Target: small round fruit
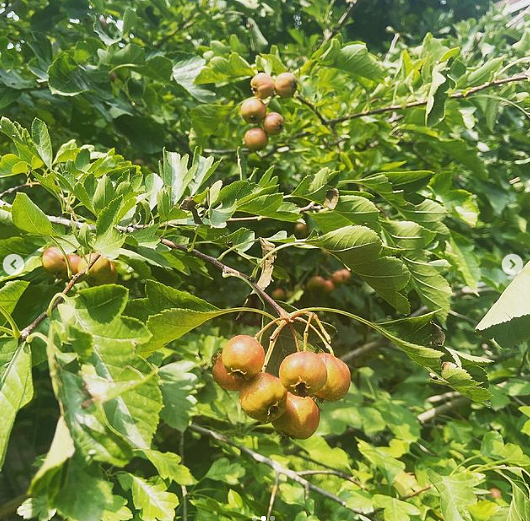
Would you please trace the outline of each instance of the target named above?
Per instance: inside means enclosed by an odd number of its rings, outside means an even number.
[[[323,388],[327,380],[327,373],[326,366],[317,353],[307,351],[305,352],[298,352],[287,356],[282,362],[279,369],[279,377],[282,383],[288,391],[299,396],[304,396],[313,395],[319,390]]]
[[[81,258],[79,255],[71,253],[73,254],[67,254],[68,263],[69,263],[72,274],[77,274],[79,270],[79,264],[81,260]]]
[[[274,81],[268,74],[264,73],[259,73],[254,76],[250,82],[252,90],[255,96],[262,99],[267,98],[273,95],[275,90],[275,85]]]
[[[327,372],[327,380],[324,386],[314,394],[319,398],[328,401],[336,401],[345,396],[348,391],[351,384],[351,373],[349,368],[343,361],[329,353],[322,353],[317,355],[325,364]]]
[[[308,281],[306,285],[307,290],[317,292],[325,293],[329,293],[335,290],[335,284],[330,280],[318,275],[315,276],[311,277]]]
[[[491,497],[495,499],[502,499],[502,492],[499,488],[493,487],[489,489],[489,490]]]
[[[247,335],[237,335],[228,341],[222,351],[222,362],[229,375],[237,375],[246,379],[250,379],[259,374],[263,366],[265,359],[265,352],[263,347],[254,337]]]
[[[66,260],[63,254],[59,248],[55,247],[48,247],[43,253],[41,262],[44,269],[46,272],[59,276],[65,276],[67,273],[67,267]]]
[[[218,356],[212,368],[212,374],[214,379],[220,387],[226,390],[231,391],[239,391],[248,382],[240,376],[236,375],[229,374],[224,366],[222,362],[221,356]]]
[[[273,426],[280,432],[285,435],[293,438],[302,439],[306,439],[313,435],[318,427],[320,419],[320,412],[318,407],[314,401],[309,397],[302,397],[296,396],[291,393],[287,393],[286,407],[285,412],[282,416],[273,422]]]
[[[332,274],[331,278],[332,282],[336,285],[340,285],[345,283],[350,280],[351,276],[351,272],[348,269],[345,268],[337,270]]]
[[[284,412],[286,403],[287,391],[278,378],[268,373],[261,373],[241,389],[240,394],[240,400],[241,406],[245,413],[252,418],[264,423],[273,421],[280,417]]]
[[[265,118],[263,122],[263,127],[266,132],[270,135],[276,135],[282,132],[284,128],[284,119],[279,113],[275,112],[270,112]]]
[[[286,291],[282,288],[276,288],[276,289],[272,291],[272,297],[276,300],[284,300],[286,297]]]
[[[295,76],[291,73],[285,72],[287,73],[282,73],[277,77],[274,85],[275,91],[280,97],[287,98],[293,96],[297,88],[297,81]]]
[[[256,127],[247,131],[244,136],[244,143],[251,151],[255,151],[264,149],[267,145],[268,141],[268,137],[266,132],[262,128]]]
[[[304,238],[308,237],[309,233],[309,229],[308,225],[304,223],[299,222],[295,225],[294,229],[294,233],[295,237],[300,238]]]
[[[97,286],[107,284],[114,284],[117,280],[117,274],[114,262],[101,255],[91,267],[85,277],[88,283],[93,286]],[[91,254],[89,262],[84,258],[81,258],[78,264],[78,271],[80,272],[85,271],[96,254]]]
[[[266,116],[267,109],[265,104],[259,99],[253,98],[249,98],[242,103],[241,108],[241,116],[249,123],[258,123],[263,120]]]

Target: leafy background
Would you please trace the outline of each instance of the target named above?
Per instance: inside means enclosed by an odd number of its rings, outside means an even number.
[[[528,61],[530,21],[513,26],[499,8],[484,3],[386,0],[348,4],[340,1],[110,2],[14,0],[0,14],[1,206],[0,257],[16,252],[25,258],[25,271],[15,278],[2,273],[0,304],[6,318],[0,339],[0,463],[0,519],[143,520],[236,520],[271,514],[278,520],[526,520],[530,515],[528,494],[530,390],[527,348],[527,268],[518,276],[490,313],[486,314],[510,282],[500,265],[506,253],[528,257]],[[256,279],[273,268],[271,287],[288,289],[286,308],[320,307],[341,312],[320,311],[334,334],[333,347],[353,368],[353,385],[345,401],[323,405],[319,434],[304,442],[279,439],[270,428],[246,420],[235,399],[214,385],[209,372],[212,357],[230,335],[260,329],[259,315],[228,311],[260,303],[240,277],[227,277],[204,254]],[[238,114],[239,104],[250,95],[248,80],[257,70],[295,72],[300,81],[299,97],[270,102],[286,118],[286,131],[258,155],[239,147],[245,127]],[[64,300],[51,300],[63,287],[40,269],[40,252],[53,242],[70,251],[98,251],[118,261],[119,285],[89,288],[81,281]],[[344,264],[353,270],[352,281],[329,295],[314,295],[303,289],[311,274],[327,275]],[[58,307],[27,336],[24,330],[52,301]],[[302,219],[310,225],[310,237],[294,239],[294,224]],[[277,247],[274,264],[262,262],[271,244]],[[282,353],[293,349],[288,338],[282,338]]]

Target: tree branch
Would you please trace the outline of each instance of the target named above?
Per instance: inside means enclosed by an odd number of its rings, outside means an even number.
[[[28,497],[27,493],[17,497],[3,504],[0,508],[0,520],[6,519],[11,517],[15,515],[18,508]]]
[[[192,423],[189,428],[194,431],[207,436],[223,444],[233,446],[253,459],[258,462],[266,465],[273,469],[278,474],[283,475],[295,482],[303,486],[306,490],[310,490],[319,494],[326,498],[331,500],[354,513],[362,515],[368,519],[375,521],[375,519],[364,513],[359,509],[355,509],[348,506],[346,501],[335,495],[313,484],[302,477],[298,473],[283,466],[279,463],[267,457],[232,440],[217,432]]]
[[[360,0],[350,0],[350,5],[346,11],[343,14],[339,20],[336,27],[325,36],[320,47],[321,47],[325,44],[335,36],[341,31],[355,9],[359,5]]]
[[[417,416],[418,421],[423,424],[433,419],[437,416],[444,414],[453,410],[469,402],[469,398],[465,396],[459,396],[453,400],[423,412]]]
[[[358,118],[390,112],[396,112],[411,108],[423,106],[427,104],[428,100],[418,100],[409,103],[398,105],[394,105],[372,109],[335,118],[327,121],[328,125],[333,125]],[[530,77],[525,72],[502,79],[495,80],[449,95],[448,98],[453,99],[462,99],[473,95],[483,90],[515,82],[528,81]]]

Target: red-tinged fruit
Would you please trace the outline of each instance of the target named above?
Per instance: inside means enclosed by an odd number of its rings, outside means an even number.
[[[342,269],[337,270],[332,274],[331,278],[332,282],[337,286],[341,285],[347,282],[351,279],[351,273],[348,269],[344,268]]]
[[[91,266],[89,265],[95,257],[97,255],[93,252],[88,259],[81,258],[78,264],[78,271],[83,272],[90,266],[86,275],[85,276],[88,283],[93,286],[96,286],[116,283],[117,279],[117,271],[114,262],[113,262],[101,254]]]
[[[274,83],[275,92],[282,98],[288,98],[293,96],[296,91],[297,87],[297,80],[293,73],[285,72],[287,73],[281,73],[276,79]]]
[[[284,119],[279,113],[275,112],[270,112],[265,118],[263,122],[263,127],[266,132],[270,135],[276,135],[281,133],[284,128]]]
[[[317,354],[312,352],[307,351],[305,352],[298,352],[287,356],[282,362],[279,369],[279,377],[282,383],[288,391],[299,396],[308,396],[313,395],[319,390],[323,388],[327,380],[327,373],[326,366]]]
[[[285,411],[287,391],[278,378],[268,373],[261,373],[243,387],[240,392],[240,401],[243,411],[249,416],[254,419],[264,423],[270,422],[279,418]]]
[[[253,98],[249,98],[242,103],[241,108],[241,115],[246,122],[256,124],[263,120],[266,116],[267,109],[265,104],[259,99]]]
[[[268,74],[264,73],[259,73],[253,77],[250,83],[252,90],[253,94],[257,97],[261,99],[267,98],[273,95],[275,90],[275,82]]]
[[[43,253],[41,261],[44,269],[47,272],[57,276],[67,276],[67,266],[65,257],[59,248],[55,247],[51,247],[46,249]]]
[[[489,489],[489,490],[491,497],[495,499],[502,499],[502,491],[499,489],[495,487],[493,487]]]
[[[287,392],[286,406],[284,414],[279,418],[273,422],[273,426],[281,433],[287,436],[298,439],[306,439],[313,435],[318,427],[320,419],[320,412],[318,407],[311,397],[300,397]]]
[[[286,291],[282,288],[277,288],[273,290],[271,296],[276,300],[284,300],[286,297]]]
[[[247,382],[243,377],[236,374],[229,374],[224,366],[222,362],[221,356],[218,356],[212,368],[212,374],[214,379],[220,387],[226,390],[231,391],[240,391]]]
[[[268,137],[266,132],[262,129],[258,127],[247,130],[244,136],[244,142],[247,147],[252,151],[256,151],[264,149],[268,143]]]
[[[311,277],[308,281],[306,285],[306,289],[313,292],[330,293],[335,290],[334,282],[330,280],[318,275],[316,275]]]
[[[68,263],[70,267],[72,274],[77,274],[79,270],[79,264],[81,260],[81,258],[79,255],[71,253],[73,254],[67,254]]]
[[[224,347],[221,354],[222,362],[229,375],[236,375],[246,379],[250,379],[259,374],[263,366],[265,359],[265,352],[263,347],[254,337],[247,335],[237,335],[228,341]]]
[[[340,359],[329,353],[321,353],[317,355],[324,364],[325,364],[327,373],[327,379],[325,385],[315,393],[315,396],[326,401],[336,401],[344,397],[348,391],[351,384],[351,373],[349,367]]]

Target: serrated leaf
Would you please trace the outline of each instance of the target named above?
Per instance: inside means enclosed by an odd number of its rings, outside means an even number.
[[[477,326],[477,330],[482,332],[490,338],[495,338],[496,341],[504,347],[512,347],[526,341],[530,336],[530,299],[523,297],[530,294],[530,262],[523,269],[514,279]]]
[[[31,131],[33,140],[39,153],[40,157],[46,166],[51,169],[53,161],[53,153],[51,141],[47,127],[45,123],[39,119],[35,118],[32,124]]]
[[[31,369],[31,353],[28,345],[24,343],[19,345],[16,340],[2,338],[0,342],[0,409],[2,413],[2,422],[0,422],[0,470],[3,466],[10,434],[17,414],[20,409],[30,402],[33,396],[33,389]]]
[[[156,450],[150,450],[144,449],[142,452],[145,456],[156,468],[160,477],[174,481],[181,485],[192,485],[196,483],[189,469],[181,463],[181,457],[175,453],[167,452],[164,453]]]

